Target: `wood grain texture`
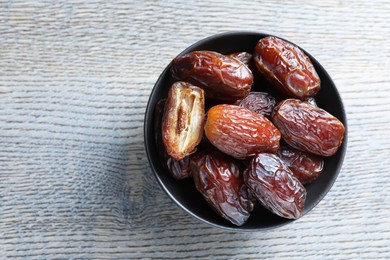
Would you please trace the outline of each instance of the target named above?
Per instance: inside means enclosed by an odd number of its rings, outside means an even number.
[[[131,1],[0,1],[0,258],[25,259],[148,259],[152,258],[261,259],[390,259],[390,81],[388,76],[390,69],[390,1],[341,1],[331,0],[307,1],[238,1],[234,0],[198,1]],[[349,136],[347,156],[338,180],[325,198],[313,211],[294,223],[271,231],[254,233],[227,233],[198,222],[179,209],[163,192],[149,168],[143,145],[143,119],[148,97],[158,76],[172,58],[189,45],[207,36],[233,30],[246,30],[270,33],[287,38],[301,46],[320,61],[335,81],[345,104],[348,118]]]

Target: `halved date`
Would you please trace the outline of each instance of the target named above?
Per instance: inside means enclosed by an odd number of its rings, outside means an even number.
[[[280,158],[289,168],[292,172],[295,177],[297,177],[302,184],[307,184],[313,182],[321,173],[323,169],[324,164],[324,160],[322,157],[306,152],[301,151],[284,145],[279,149],[277,154]]]
[[[259,202],[266,208],[272,212],[282,217],[292,219],[296,219],[301,216],[306,198],[306,190],[297,178],[293,176],[292,172],[289,169],[275,154],[263,153],[255,156],[251,159],[249,166],[244,173],[244,178],[245,182]]]
[[[176,82],[170,88],[164,110],[162,126],[162,139],[168,154],[177,160],[183,159],[186,156],[196,151],[196,147],[202,139],[205,113],[204,102],[204,92],[202,89],[185,82]]]
[[[250,90],[253,83],[253,76],[251,70],[243,63],[237,59],[229,57],[220,53],[209,51],[195,51],[173,59],[171,68],[172,76],[177,79],[189,82],[204,89],[206,97],[222,100],[234,100],[242,98],[246,96]]]
[[[187,178],[191,176],[190,165],[190,156],[187,156],[182,159],[178,160],[175,159],[167,153],[162,141],[162,118],[164,110],[166,99],[163,99],[158,101],[155,107],[154,122],[155,139],[158,152],[160,160],[164,168],[166,168],[172,177],[178,180]]]
[[[288,99],[280,102],[275,108],[272,117],[272,121],[282,134],[283,139],[291,146],[300,150],[323,156],[330,156],[336,153],[338,149],[341,145],[343,140],[345,129],[343,124],[335,117],[326,111],[307,102],[296,99]]]
[[[271,81],[280,92],[288,97],[303,99],[313,96],[320,90],[320,79],[312,63],[307,55],[300,49],[296,46],[276,37],[271,36],[259,40],[254,50],[254,59],[257,69],[270,81]]]
[[[194,154],[190,161],[190,165],[194,180],[197,189],[203,196],[212,208],[222,217],[228,220],[235,225],[240,226],[244,224],[249,217],[254,205],[248,189],[244,183],[242,173],[242,167],[239,162],[213,149],[214,150],[207,150]]]
[[[223,152],[238,159],[246,159],[260,152],[267,152],[276,153],[279,148],[279,144],[281,136],[279,131],[266,117],[248,109],[234,105],[220,104],[209,109],[205,126],[205,134],[209,141],[216,147]]]

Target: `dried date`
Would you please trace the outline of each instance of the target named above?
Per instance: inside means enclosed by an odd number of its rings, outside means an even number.
[[[265,92],[250,92],[248,96],[243,99],[236,101],[235,105],[236,105],[249,109],[265,116],[268,118],[270,117],[273,110],[276,104],[276,102],[275,98],[271,95]]]
[[[254,50],[254,59],[257,69],[270,81],[271,81],[280,92],[288,97],[303,99],[313,96],[320,90],[320,79],[312,63],[307,55],[300,49],[296,46],[276,37],[270,36],[259,40]]]
[[[206,97],[222,100],[234,100],[243,98],[248,95],[249,92],[253,83],[253,75],[250,69],[245,64],[238,60],[216,52],[208,51],[195,51],[173,59],[171,68],[172,76],[177,79],[189,82],[204,89]]]
[[[205,134],[209,141],[216,147],[223,152],[238,159],[246,159],[260,152],[267,152],[276,153],[279,148],[279,144],[281,136],[279,131],[266,117],[248,109],[234,105],[220,104],[209,109],[205,127]]]
[[[321,173],[323,169],[324,164],[324,160],[322,157],[309,153],[298,150],[291,147],[285,146],[281,146],[277,154],[282,161],[287,165],[292,172],[295,177],[303,184],[307,184],[313,182]]]
[[[168,154],[175,159],[179,160],[196,151],[196,147],[200,142],[202,138],[205,114],[204,101],[204,92],[202,89],[185,82],[176,82],[170,88],[164,110],[162,126],[162,140]]]
[[[251,53],[245,52],[238,52],[236,53],[232,53],[227,56],[238,60],[245,64],[252,72],[253,74],[253,70],[255,67],[253,60],[253,56]]]
[[[244,183],[242,173],[242,167],[239,162],[215,150],[207,150],[194,154],[190,161],[190,165],[194,180],[197,189],[203,196],[212,208],[222,217],[228,220],[235,225],[240,226],[244,224],[249,217],[254,205],[247,187]]]
[[[252,54],[248,52],[237,52],[228,55],[229,57],[234,58],[240,61],[246,65],[251,71],[253,75],[254,80],[254,84],[261,76],[256,67]]]
[[[338,149],[341,145],[343,140],[345,129],[343,124],[335,117],[326,111],[307,102],[296,99],[288,99],[279,103],[275,108],[272,117],[272,121],[274,124],[280,131],[284,140],[291,146],[297,149],[322,156],[330,156],[336,153]]]
[[[155,108],[154,121],[154,125],[155,139],[157,148],[159,155],[160,160],[164,168],[166,168],[172,177],[178,180],[187,178],[191,176],[190,165],[190,156],[187,156],[180,160],[175,159],[168,154],[163,144],[162,139],[162,118],[165,104],[166,100],[163,99],[158,101]]]
[[[263,206],[272,212],[282,217],[292,219],[296,219],[300,217],[303,211],[304,205],[306,198],[306,190],[297,178],[295,178],[290,170],[275,154],[263,153],[255,156],[250,161],[249,166],[244,173],[244,178],[245,182],[254,195]]]

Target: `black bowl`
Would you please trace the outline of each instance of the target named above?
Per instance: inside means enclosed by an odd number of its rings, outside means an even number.
[[[221,228],[226,230],[241,231],[253,231],[269,229],[287,224],[294,220],[289,219],[285,219],[269,212],[258,204],[248,220],[243,226],[237,227],[216,214],[210,207],[202,196],[196,189],[192,179],[188,179],[179,181],[172,178],[160,162],[153,129],[154,117],[154,109],[157,102],[161,99],[167,97],[168,90],[175,81],[171,76],[170,70],[171,64],[169,64],[162,73],[156,83],[152,91],[147,105],[144,124],[144,135],[146,152],[152,169],[160,185],[172,200],[181,208],[195,218],[212,226]],[[302,217],[314,208],[325,196],[332,186],[336,179],[341,168],[345,154],[347,145],[347,133],[346,116],[342,101],[333,81],[325,70],[315,58],[303,50],[309,57],[314,65],[321,80],[321,89],[316,97],[316,101],[319,106],[338,118],[344,125],[346,129],[343,144],[335,155],[325,158],[323,173],[319,177],[316,181],[306,186],[307,190],[307,197]],[[179,56],[192,51],[199,50],[210,50],[219,52],[225,54],[244,51],[252,53],[255,45],[260,39],[271,35],[261,33],[251,32],[229,32],[211,36],[198,42],[185,49]],[[258,85],[254,85],[252,90],[257,91],[264,91],[264,89],[257,89]]]

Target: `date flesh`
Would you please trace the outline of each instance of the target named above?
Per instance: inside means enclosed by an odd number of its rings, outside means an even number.
[[[300,49],[298,47],[279,38],[270,36],[259,40],[254,50],[254,59],[257,69],[270,81],[271,81],[280,92],[288,97],[294,98],[305,99],[312,96],[315,96],[320,89],[320,79],[312,63],[307,55]]]
[[[212,208],[222,217],[228,220],[235,225],[240,226],[244,224],[247,221],[254,206],[249,194],[249,190],[244,183],[242,173],[242,168],[240,164],[233,159],[215,150],[207,150],[194,154],[190,161],[190,166],[192,171],[195,184],[197,189],[203,196]]]
[[[163,144],[162,139],[162,118],[165,104],[166,100],[163,99],[158,101],[155,108],[154,121],[155,139],[157,148],[159,155],[160,160],[164,168],[166,168],[172,177],[178,180],[187,178],[191,176],[190,165],[190,156],[187,156],[182,159],[178,160],[175,159],[168,154]]]
[[[273,213],[285,218],[296,219],[301,216],[306,198],[306,190],[297,178],[293,176],[292,172],[289,169],[275,154],[263,153],[257,155],[252,158],[247,169],[244,173],[244,178],[245,182],[255,196],[262,205]]]
[[[245,159],[261,152],[267,152],[276,153],[279,148],[281,135],[279,131],[266,117],[248,109],[234,105],[222,104],[220,105],[216,105],[209,109],[205,127],[205,132],[206,136],[211,143],[221,151],[237,159]]]
[[[323,169],[324,164],[324,160],[320,157],[313,154],[297,150],[291,147],[285,146],[281,146],[277,154],[282,161],[287,165],[292,172],[295,177],[303,184],[307,184],[313,182],[321,173]]]
[[[175,79],[189,82],[204,89],[206,97],[222,100],[234,100],[243,98],[248,95],[249,92],[253,83],[253,75],[251,71],[247,66],[237,59],[215,52],[209,51],[195,51],[186,54],[173,60],[171,69],[172,75]]]
[[[276,104],[276,102],[275,98],[271,95],[265,92],[250,92],[248,96],[243,99],[236,101],[235,105],[237,105],[246,108],[263,115],[269,118]]]
[[[202,89],[185,82],[176,82],[170,88],[164,110],[162,125],[162,139],[168,154],[175,159],[179,160],[196,151],[196,147],[200,142],[202,138],[205,114],[204,101],[204,92]]]
[[[335,117],[326,111],[307,102],[296,99],[288,99],[279,103],[275,108],[272,117],[272,121],[274,124],[280,131],[284,140],[291,146],[297,149],[322,156],[330,156],[336,153],[338,149],[341,145],[343,140],[345,129],[343,124]]]

